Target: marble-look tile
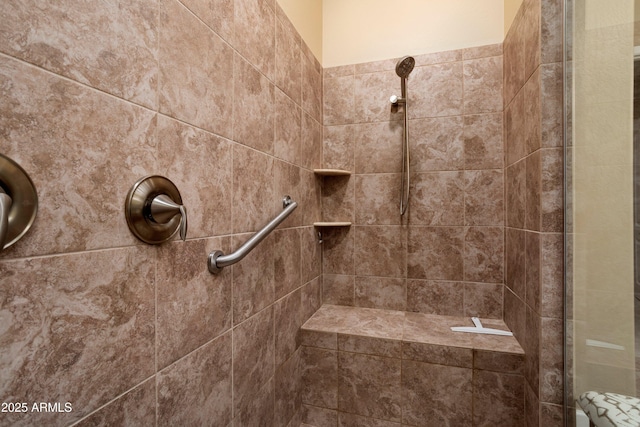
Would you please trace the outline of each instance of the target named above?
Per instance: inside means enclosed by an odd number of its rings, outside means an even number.
[[[525,283],[526,295],[525,302],[537,313],[541,313],[541,297],[542,293],[541,284],[541,247],[540,234],[526,231],[525,234]]]
[[[325,126],[336,125],[343,125],[355,123],[355,107],[356,103],[355,90],[355,78],[353,74],[348,75],[343,75],[336,77],[331,77],[325,76],[323,83],[323,117]]]
[[[204,261],[212,250],[221,250],[227,254],[229,247],[229,238],[215,238],[210,240],[191,240],[163,245],[159,250],[156,270],[157,284],[157,329],[156,333],[158,366],[160,370],[219,335],[231,327],[231,269],[225,269],[220,274],[212,275],[208,270]]]
[[[347,76],[353,76],[355,73],[355,67],[361,64],[349,64],[345,65],[325,68],[323,70],[323,76],[326,80],[326,78],[333,78]]]
[[[506,324],[513,333],[518,342],[524,343],[525,339],[526,323],[526,305],[509,289],[505,287],[504,294],[505,298],[504,303],[504,320]]]
[[[373,418],[365,417],[359,415],[343,412],[339,412],[338,427],[400,427],[401,423]]]
[[[542,403],[540,410],[541,425],[543,425],[546,427],[561,427],[565,425],[563,416],[564,412],[562,405],[556,405],[552,404]]]
[[[463,111],[463,66],[461,61],[441,64],[417,67],[413,70],[411,86],[408,92],[408,97],[411,103],[409,114],[410,119],[420,118],[461,115]]]
[[[525,64],[525,58],[526,54],[525,50],[524,23],[523,19],[524,7],[521,6],[504,40],[503,46],[504,54],[503,59],[504,73],[504,105],[507,106],[512,100],[524,84]]]
[[[563,220],[564,216],[563,193],[563,148],[554,148],[541,150],[541,217],[541,231],[548,232],[562,232],[564,228]]]
[[[188,211],[188,238],[193,238],[227,234],[231,232],[231,196],[233,172],[232,167],[232,143],[215,135],[158,115],[158,135],[161,135],[158,142],[158,163],[157,170],[159,174],[168,177],[180,191],[183,203]]]
[[[274,302],[275,298],[275,289],[274,250],[275,238],[273,234],[266,238],[239,262],[231,266],[233,285],[233,320],[234,326],[244,321]],[[252,236],[248,234],[234,235],[232,239],[232,247],[235,251]]]
[[[378,122],[382,121],[399,120],[403,119],[403,114],[402,107],[393,107],[388,100],[392,93],[400,96],[400,80],[394,70],[362,74],[356,74],[353,90],[355,98],[353,118],[352,123]],[[351,92],[345,92],[340,95],[340,99],[342,99]],[[341,105],[341,108],[349,108],[345,105]]]
[[[302,74],[300,42],[300,36],[288,19],[284,13],[278,14],[278,18],[283,18],[276,20],[275,37],[275,84],[294,101],[297,105],[301,105],[301,90]]]
[[[322,246],[322,266],[324,274],[332,274],[355,275],[354,246],[354,238],[355,234],[354,227],[336,227],[334,228],[327,228],[322,230],[323,241]]]
[[[329,409],[338,409],[338,352],[335,350],[331,350],[302,346],[302,402],[306,404]]]
[[[236,419],[239,413],[248,409],[252,401],[257,397],[259,390],[265,386],[273,376],[275,371],[274,364],[274,318],[272,308],[268,308],[250,318],[233,329],[233,406]]]
[[[156,384],[155,379],[150,379],[135,388],[81,421],[75,426],[84,427],[93,427],[121,425],[156,425]]]
[[[501,170],[474,170],[464,172],[464,225],[481,226],[504,226],[504,172]]]
[[[274,240],[273,244],[274,252],[274,282],[275,298],[279,299],[298,288],[303,284],[301,278],[301,244],[300,233],[298,229],[277,229],[273,232]]]
[[[275,342],[275,366],[279,366],[287,361],[293,355],[297,348],[297,335],[302,323],[301,290],[298,289],[285,297],[274,304]]]
[[[460,49],[461,50],[451,50],[424,54],[415,56],[416,64],[417,67],[421,67],[421,66],[461,61],[464,50]]]
[[[274,85],[255,68],[240,56],[237,53],[234,57],[234,75],[233,116],[233,134],[234,140],[255,149],[268,154],[273,154],[275,127]]]
[[[232,340],[231,333],[227,333],[202,347],[157,374],[158,426],[193,425],[226,425],[232,420]]]
[[[302,112],[300,107],[283,92],[280,90],[275,90],[275,119],[274,154],[276,157],[296,165],[300,165],[301,148],[302,144],[301,139],[301,128]]]
[[[430,363],[440,365],[456,366],[460,367],[469,368],[473,368],[473,350],[469,348],[456,347],[447,345],[442,345],[423,343],[418,342],[404,341],[402,344],[402,358],[422,362]]]
[[[299,168],[300,180],[300,187],[299,191],[301,192],[299,207],[302,213],[302,221],[300,225],[310,225],[315,222],[321,220],[322,216],[322,183],[314,173],[310,170]],[[282,209],[281,203],[278,212]]]
[[[323,127],[321,123],[311,116],[309,114],[303,113],[302,118],[302,139],[300,151],[300,162],[301,166],[310,169],[318,168],[322,167]]]
[[[524,341],[523,347],[527,355],[525,362],[525,370],[524,375],[526,380],[533,390],[539,390],[541,359],[540,355],[542,334],[541,325],[541,317],[528,306],[526,312],[525,328],[526,334]]]
[[[411,172],[430,172],[439,170],[452,171],[460,170],[464,168],[465,141],[463,133],[464,123],[462,116],[456,116],[437,118],[429,118],[409,121],[409,127],[411,158]],[[402,144],[393,145],[397,152],[401,154]],[[401,166],[401,159],[399,165]]]
[[[317,427],[336,427],[338,420],[338,414],[336,410],[327,409],[308,405],[303,405],[303,419],[306,425]]]
[[[404,312],[397,311],[332,305],[323,305],[301,328],[306,329],[344,334],[348,334],[391,339],[397,339],[402,336],[403,325],[404,321]]]
[[[540,424],[540,403],[538,398],[534,392],[529,384],[525,382],[525,395],[524,407],[525,427],[537,427],[541,425],[546,426],[546,424]],[[569,425],[575,425],[574,423]]]
[[[558,233],[554,234],[548,233],[541,234],[541,284],[542,290],[541,313],[543,317],[562,319],[564,306],[564,264],[563,266],[564,255],[563,234]]]
[[[564,378],[563,359],[563,335],[564,327],[562,319],[541,318],[540,366],[540,400],[544,402],[562,405],[564,400],[563,391]]]
[[[541,0],[526,0],[522,7],[524,8],[523,21],[520,28],[523,32],[522,36],[525,50],[524,55],[524,76],[525,82],[540,65],[541,49]]]
[[[554,63],[552,64],[542,64],[540,68],[541,78],[541,104],[543,107],[541,110],[541,147],[559,147],[563,146],[563,77],[562,73],[563,68],[562,63]]]
[[[256,385],[254,393],[250,400],[248,400],[236,411],[234,411],[234,427],[262,427],[273,426],[275,422],[275,382],[274,378],[270,378],[263,386]]]
[[[473,326],[470,318],[407,312],[405,315],[403,335],[403,340],[430,344],[495,351],[524,354],[522,348],[514,338],[509,336],[498,336],[452,332],[450,328],[456,326]],[[506,330],[510,328],[500,319],[490,319],[482,318],[482,322],[485,327]]]
[[[279,426],[286,427],[300,409],[302,404],[302,398],[301,394],[302,386],[302,365],[301,350],[298,350],[286,361],[276,369],[274,380],[275,384],[275,392],[274,425]]]
[[[28,402],[39,395],[51,402],[72,402],[73,412],[55,413],[4,414],[2,423],[8,425],[66,425],[78,420],[150,377],[154,371],[154,274],[153,251],[147,247],[130,247],[113,250],[0,262],[0,284],[3,296],[1,305],[3,324],[0,340],[3,350],[0,366],[2,389],[2,401]],[[99,274],[86,266],[101,266]]]
[[[512,102],[505,107],[504,116],[504,136],[505,158],[505,166],[511,165],[520,160],[526,156],[525,123],[525,101],[524,90],[520,90],[515,97]]]
[[[454,326],[466,326],[463,319],[458,317],[407,312],[404,317],[403,338],[403,342],[414,342],[445,346],[450,346],[466,348],[473,348],[473,337],[471,334],[459,333],[453,334],[449,327]]]
[[[409,220],[411,225],[446,226],[460,226],[464,225],[465,203],[465,191],[464,172],[450,172],[413,173],[411,182]],[[395,194],[399,194],[398,190]]]
[[[345,334],[338,334],[338,349],[342,352],[347,352],[394,358],[398,359],[402,357],[402,342],[396,339],[391,339],[373,338],[369,337]]]
[[[464,255],[464,280],[473,282],[504,283],[504,232],[502,227],[467,227],[465,232]]]
[[[354,128],[355,136],[354,141],[358,141],[355,147],[355,172],[359,174],[370,173],[400,173],[402,162],[402,150],[403,126],[402,122],[392,121],[394,122],[387,122],[360,124]]]
[[[488,114],[464,116],[463,134],[464,150],[464,163],[465,169],[502,169],[504,165],[503,130],[503,113]]]
[[[323,274],[323,303],[340,305],[353,306],[354,304],[354,298],[355,276],[349,275],[339,275]]]
[[[541,195],[542,191],[541,174],[541,151],[539,150],[530,155],[524,160],[525,166],[525,183],[526,187],[525,196],[525,217],[524,228],[533,231],[540,231],[541,221]]]
[[[177,119],[228,138],[232,137],[233,111],[229,106],[231,97],[229,88],[233,87],[234,73],[233,49],[178,2],[171,0],[160,0],[159,83],[159,111]],[[184,28],[189,28],[190,32],[185,32]]]
[[[523,230],[508,228],[505,231],[505,261],[506,265],[505,272],[505,285],[509,288],[519,297],[524,301],[526,298],[526,232]]]
[[[234,36],[234,0],[214,0],[210,1],[196,0],[181,0],[181,2],[209,27],[230,44],[233,44]]]
[[[385,71],[394,70],[399,59],[391,58],[382,60],[363,63],[359,63],[354,65],[354,74],[360,74],[371,73]]]
[[[353,181],[355,181],[355,222],[359,225],[400,225],[402,221],[399,210],[399,196],[401,189],[401,174],[369,174],[365,175],[357,175]]]
[[[524,426],[524,381],[522,375],[514,375],[478,370],[473,371],[473,425],[480,426]]]
[[[502,56],[503,52],[503,47],[502,43],[466,48],[462,50],[462,59],[466,60],[484,58],[489,57]]]
[[[531,154],[540,148],[541,144],[541,119],[542,115],[541,98],[541,83],[540,78],[541,74],[538,68],[524,85],[524,134],[525,154]]]
[[[298,342],[300,346],[318,347],[333,350],[337,350],[337,333],[333,332],[326,332],[309,329],[300,328],[298,335]]]
[[[302,287],[302,306],[301,310],[302,316],[301,321],[305,322],[322,306],[322,293],[321,278],[317,277],[306,284]]]
[[[543,64],[552,63],[557,63],[562,62],[563,54],[563,7],[564,3],[560,0],[541,0],[541,61]]]
[[[323,83],[322,68],[318,69],[317,59],[310,57],[303,52],[302,59],[302,105],[303,110],[321,124],[323,123]]]
[[[464,114],[471,114],[501,112],[503,109],[503,96],[502,92],[503,80],[503,60],[502,56],[494,56],[492,57],[463,61]]]
[[[407,255],[407,278],[442,280],[463,280],[464,231],[463,227],[411,227],[408,232]]]
[[[506,168],[505,196],[506,210],[506,224],[508,227],[521,228],[525,228],[526,214],[526,160],[522,160]]]
[[[401,389],[401,363],[400,359],[353,353],[338,352],[338,410],[347,411],[361,415],[394,421],[401,421],[402,412],[401,407],[402,402]]]
[[[422,280],[407,280],[407,311],[450,316],[464,316],[464,283],[460,282],[430,281]]]
[[[98,9],[92,4],[75,0],[67,0],[51,3],[40,3],[34,0],[15,3],[4,2],[0,7],[0,14],[3,18],[0,28],[0,50],[7,54],[98,89],[153,109],[157,108],[158,58],[158,0],[147,1],[139,0],[125,2],[110,0],[103,2]]]
[[[346,125],[344,126],[324,126],[323,143],[323,160],[322,167],[327,168],[341,169],[351,171],[355,171],[355,132],[358,125]]]
[[[465,283],[464,288],[464,316],[468,317],[471,316],[486,318],[502,319],[503,315],[503,284],[483,283]]]
[[[308,194],[310,190],[305,187],[304,177],[308,171],[306,171],[299,167],[279,160],[273,160],[273,187],[274,195],[272,203],[274,207],[274,212],[280,213],[284,209],[283,204],[283,200],[286,195],[290,196],[292,200],[298,203],[298,207],[278,226],[278,230],[290,227],[300,227],[313,209],[312,202],[312,196]]]
[[[128,229],[122,208],[128,190],[137,180],[153,171],[156,163],[155,114],[145,109],[124,102],[4,56],[0,61],[0,125],[4,136],[0,140],[0,151],[19,164],[30,176],[38,192],[39,206],[37,219],[26,236],[0,255],[1,258],[17,257],[125,246],[138,242]]]
[[[234,233],[239,233],[259,230],[279,213],[276,209],[275,198],[281,199],[281,195],[274,195],[273,180],[274,159],[264,154],[235,143],[233,149],[233,176],[232,228]]]
[[[354,306],[404,311],[406,308],[407,293],[406,288],[406,281],[404,278],[382,277],[364,277],[356,276],[355,281]]]
[[[233,42],[236,50],[272,82],[275,76],[275,13],[273,9],[268,7],[264,1],[242,0],[234,0],[234,28],[235,36]]]
[[[407,240],[405,227],[397,226],[354,226],[354,238],[355,246],[354,253],[355,271],[356,275],[365,276],[402,277],[406,276],[407,254]]]
[[[301,254],[301,275],[302,283],[306,283],[315,279],[322,274],[323,262],[323,248],[319,243],[316,229],[313,227],[305,227],[300,230]]]
[[[472,369],[429,364],[407,360],[402,360],[402,397],[403,401],[402,414],[402,423],[412,425],[423,425],[424,420],[429,420],[433,425],[452,426],[472,425]]]
[[[524,373],[525,361],[525,353],[509,353],[497,351],[474,350],[473,359],[473,368],[482,370],[498,372],[506,374],[517,374],[521,375]]]
[[[326,177],[322,179],[322,221],[343,221],[354,222],[357,214],[356,209],[358,199],[355,193],[358,188],[358,183],[362,177],[359,176],[337,176],[333,177]],[[358,207],[358,211],[362,210]],[[356,222],[361,224],[361,221]]]

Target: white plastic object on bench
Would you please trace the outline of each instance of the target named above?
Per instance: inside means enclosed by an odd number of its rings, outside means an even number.
[[[512,332],[498,329],[488,328],[483,327],[482,323],[478,317],[472,317],[471,319],[475,326],[473,327],[451,327],[451,330],[457,332],[462,332],[482,334],[498,335],[507,336],[513,336]]]

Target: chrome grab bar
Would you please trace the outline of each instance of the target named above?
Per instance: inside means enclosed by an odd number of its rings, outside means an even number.
[[[237,263],[241,260],[250,252],[269,234],[297,208],[297,203],[291,200],[290,196],[284,196],[283,203],[284,210],[264,227],[250,238],[241,246],[237,250],[230,254],[224,255],[222,251],[216,250],[210,253],[208,257],[208,268],[210,273],[215,274],[220,273],[224,267]]]

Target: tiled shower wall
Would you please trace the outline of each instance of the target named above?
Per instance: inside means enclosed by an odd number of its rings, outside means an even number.
[[[504,305],[504,318],[526,351],[525,380],[525,404],[527,425],[562,426],[563,380],[563,176],[562,41],[562,0],[524,0],[504,41],[504,106],[506,209],[506,281]]]
[[[399,209],[402,128],[401,115],[388,103],[388,97],[401,91],[394,60],[324,69],[324,166],[354,171],[350,177],[324,179],[322,202],[324,220],[352,221],[354,226],[324,231],[323,272],[324,302],[338,304],[464,316],[503,317],[526,351],[525,413],[527,426],[562,426],[563,372],[563,221],[562,2],[558,0],[524,0],[503,44],[416,57],[416,67],[408,79],[412,182],[408,217],[400,218]]]
[[[320,218],[320,183],[311,171],[322,164],[322,69],[275,1],[219,0],[210,2],[166,0],[42,1],[1,2],[0,8],[0,151],[23,166],[37,186],[40,205],[35,225],[23,239],[0,255],[0,402],[71,402],[73,410],[68,413],[0,414],[0,425],[65,425],[82,419],[81,425],[299,425],[300,354],[294,338],[298,328],[319,306],[321,297],[321,250],[311,224]],[[188,240],[151,247],[136,240],[127,228],[124,213],[124,196],[137,179],[150,174],[165,175],[178,186],[189,214]],[[282,195],[289,194],[301,205],[288,220],[240,263],[215,276],[207,273],[206,256],[214,248],[229,252],[280,211]]]
[[[411,193],[408,212],[401,218],[399,211],[403,126],[401,109],[391,107],[389,96],[400,93],[400,79],[395,72],[396,59],[324,69],[324,167],[349,169],[355,174],[348,177],[325,177],[322,199],[324,221],[352,221],[352,227],[327,229],[323,236],[324,303],[413,311],[445,315],[502,318],[504,270],[504,193],[502,78],[503,65],[502,44],[466,49],[416,56],[416,66],[407,81],[411,164]]]

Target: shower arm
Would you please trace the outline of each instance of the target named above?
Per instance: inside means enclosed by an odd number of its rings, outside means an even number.
[[[232,265],[240,261],[250,252],[282,222],[297,208],[297,203],[288,196],[284,196],[283,203],[284,210],[279,214],[259,231],[257,232],[235,251],[225,256],[222,251],[216,250],[210,253],[208,257],[208,268],[210,273],[215,274],[220,273],[224,267]]]

